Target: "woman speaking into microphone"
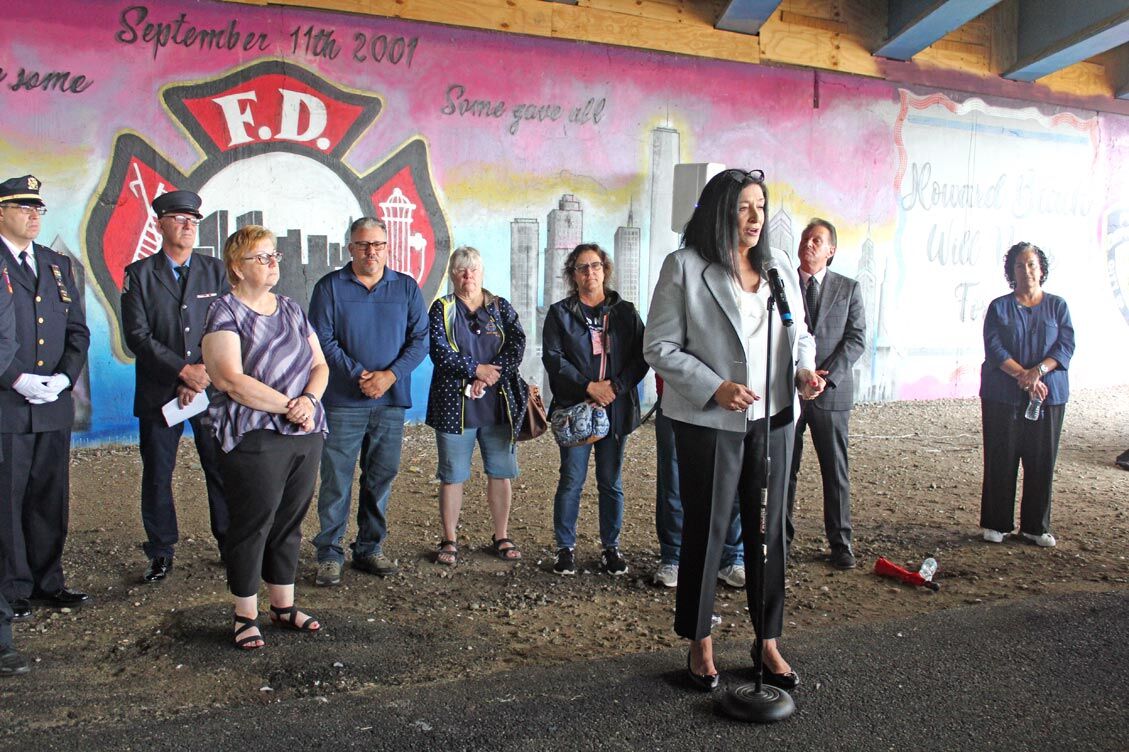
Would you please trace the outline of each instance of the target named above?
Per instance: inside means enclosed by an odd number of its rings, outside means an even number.
[[[772,293],[766,268],[775,266],[787,298],[801,300],[797,276],[784,255],[771,253],[765,225],[768,198],[763,172],[730,169],[709,180],[683,233],[683,247],[666,257],[652,299],[644,340],[644,357],[665,382],[663,412],[673,421],[681,478],[684,525],[676,598],[675,633],[691,640],[687,667],[692,684],[707,691],[718,687],[718,677],[710,634],[718,568],[735,497],[739,502],[749,574],[746,585],[750,614],[755,620],[763,601],[765,617],[762,635],[763,681],[788,690],[796,686],[800,678],[780,653],[776,642],[782,631],[786,549],[783,512],[798,395],[809,400],[821,393],[825,382],[815,371],[815,342],[804,326],[783,327],[782,318],[767,307]],[[764,541],[767,563],[761,555],[758,520],[760,488],[769,486]],[[764,456],[768,448],[776,470],[766,484]],[[772,392],[765,396],[766,359],[771,360]],[[771,327],[773,351],[766,352]],[[783,300],[775,295],[778,311]]]

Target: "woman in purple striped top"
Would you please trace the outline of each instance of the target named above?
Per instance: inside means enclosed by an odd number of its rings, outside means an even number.
[[[260,581],[266,580],[272,621],[281,627],[316,633],[320,622],[294,607],[294,588],[302,522],[312,498],[327,423],[320,401],[327,383],[328,369],[320,344],[304,312],[292,299],[270,292],[279,279],[280,253],[276,252],[275,236],[263,227],[249,224],[227,238],[223,257],[232,290],[210,305],[203,342],[203,358],[213,384],[219,391],[209,407],[213,428],[221,447],[220,468],[230,500],[230,527],[224,551],[229,587],[234,597],[234,643],[242,649],[256,649],[265,644],[257,624]]]

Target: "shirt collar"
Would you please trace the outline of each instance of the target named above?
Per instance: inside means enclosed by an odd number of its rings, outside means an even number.
[[[802,287],[806,290],[807,285],[810,278],[814,277],[819,285],[822,286],[829,268],[825,267],[812,276],[801,269],[799,269],[799,273],[802,283]]]
[[[351,262],[344,265],[340,271],[345,278],[358,284],[364,286],[355,273]],[[386,265],[382,276],[373,289],[382,285],[386,282],[394,280],[399,275],[391,267]]]
[[[29,241],[28,245],[23,249],[18,249],[5,237],[0,234],[0,241],[1,239],[15,261],[18,263],[20,253],[27,251],[30,257],[34,260],[35,256],[34,251],[34,241]]]
[[[180,266],[190,267],[192,255],[191,252],[183,264],[179,264],[168,254],[162,249],[161,253],[164,255],[169,266],[169,268],[175,272]]]

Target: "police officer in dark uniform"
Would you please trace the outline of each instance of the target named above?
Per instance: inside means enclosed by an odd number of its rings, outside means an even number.
[[[7,282],[9,278],[7,265],[0,256],[0,372],[7,369],[16,353],[15,322],[12,302],[13,292]],[[10,676],[27,673],[29,666],[27,660],[16,651],[13,644],[12,623],[13,612],[4,595],[0,592],[0,676]]]
[[[68,527],[70,450],[74,411],[71,389],[85,365],[90,336],[70,258],[34,242],[40,230],[40,217],[47,210],[40,196],[41,182],[29,175],[0,182],[0,264],[8,270],[0,283],[12,291],[18,348],[12,361],[0,376],[0,555],[0,590],[19,621],[31,617],[30,598],[61,606],[77,606],[89,600],[87,594],[67,589],[61,563]]]
[[[160,195],[151,202],[163,240],[160,252],[126,266],[121,305],[125,341],[136,357],[136,384],[133,414],[139,418],[139,445],[143,467],[140,511],[148,540],[143,547],[150,563],[143,577],[146,582],[160,582],[172,568],[178,529],[171,483],[183,421],[169,426],[160,408],[174,398],[184,408],[211,384],[202,361],[201,348],[206,312],[213,301],[230,290],[223,260],[193,252],[200,218],[201,197],[191,191],[179,190]],[[218,446],[204,412],[189,419],[206,482],[212,532],[222,552],[228,525],[228,511],[217,463]]]

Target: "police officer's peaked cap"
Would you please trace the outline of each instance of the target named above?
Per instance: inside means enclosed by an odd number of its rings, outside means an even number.
[[[0,203],[11,203],[30,206],[46,206],[40,196],[40,191],[42,184],[38,179],[31,175],[26,175],[21,177],[11,178],[0,183]]]

